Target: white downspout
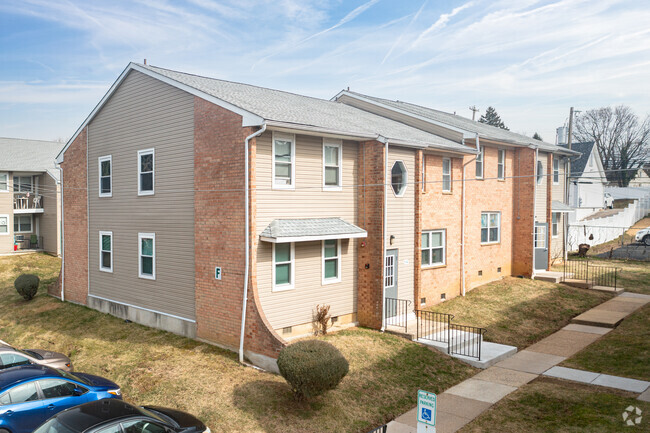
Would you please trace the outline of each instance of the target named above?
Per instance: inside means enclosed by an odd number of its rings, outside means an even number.
[[[59,164],[60,179],[61,189],[61,255],[62,259],[61,270],[61,301],[65,301],[64,287],[65,283],[65,247],[64,224],[64,198],[63,175],[63,167]]]
[[[385,316],[386,312],[385,297],[385,281],[386,251],[387,244],[386,241],[387,213],[387,208],[388,190],[387,186],[389,181],[388,172],[388,162],[389,142],[386,138],[384,142],[385,146],[385,157],[384,164],[385,168],[384,179],[384,200],[382,236],[383,241],[382,244],[382,262],[381,273],[382,295],[382,320],[381,331],[385,332]],[[397,266],[396,262],[393,266]],[[380,138],[379,141],[383,141]]]
[[[469,163],[471,163],[471,160],[464,164],[463,163],[462,186],[462,197],[461,220],[461,237],[462,235],[461,244],[461,278],[462,296],[464,297],[466,293],[465,274],[465,225],[466,203],[466,168]],[[475,138],[477,155],[475,159],[479,157],[480,151],[480,146],[479,135],[480,134],[476,133]]]
[[[535,240],[536,218],[536,207],[537,181],[538,175],[537,171],[538,167],[538,148],[539,147],[535,146],[535,152],[534,173],[534,177],[533,182],[534,180],[533,213],[533,230],[532,234],[533,238],[532,265],[532,274],[531,279],[534,279],[536,275],[535,268]]]
[[[239,348],[239,362],[243,364],[244,362],[244,344],[247,306],[248,286],[250,260],[249,243],[250,245],[249,224],[250,217],[249,212],[249,140],[260,135],[266,131],[266,123],[264,123],[260,129],[254,133],[246,137],[245,142],[245,189],[244,193],[245,197],[245,261],[244,284],[240,337]]]

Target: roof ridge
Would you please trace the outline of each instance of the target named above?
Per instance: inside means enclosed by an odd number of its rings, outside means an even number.
[[[0,140],[10,140],[31,141],[37,141],[46,143],[57,144],[61,144],[61,146],[65,145],[66,144],[61,142],[50,140],[35,139],[25,138],[3,137],[0,137]]]

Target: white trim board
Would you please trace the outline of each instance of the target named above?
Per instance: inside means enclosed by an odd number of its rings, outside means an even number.
[[[275,243],[304,242],[317,241],[338,239],[342,239],[363,238],[367,237],[367,232],[365,231],[362,233],[347,234],[325,235],[302,236],[288,237],[280,237],[276,238],[270,237],[260,236],[260,240],[266,242]]]

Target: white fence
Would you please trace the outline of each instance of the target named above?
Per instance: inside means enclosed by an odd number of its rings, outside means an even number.
[[[608,187],[604,190],[611,193],[614,199],[633,199],[634,201],[617,214],[606,217],[577,222],[573,222],[569,224],[567,235],[567,245],[569,251],[577,250],[580,244],[585,243],[592,246],[601,244],[615,239],[621,236],[638,221],[645,217],[650,211],[650,189],[646,188],[622,188]]]

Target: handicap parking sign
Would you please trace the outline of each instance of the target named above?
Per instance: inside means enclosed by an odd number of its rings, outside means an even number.
[[[419,389],[418,394],[417,421],[419,425],[435,427],[436,421],[436,412],[437,396],[434,394]]]
[[[426,408],[422,408],[422,411],[421,416],[424,421],[432,421],[432,413],[431,409]]]

